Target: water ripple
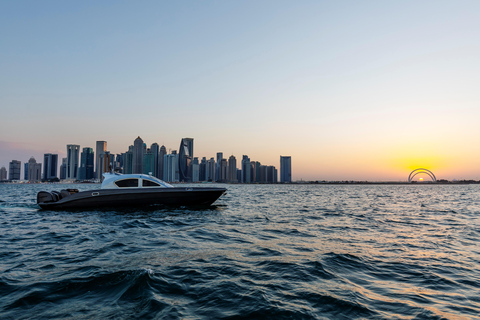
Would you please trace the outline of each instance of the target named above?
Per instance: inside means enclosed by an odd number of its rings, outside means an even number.
[[[129,208],[124,210],[58,211],[39,210],[34,201],[36,192],[44,188],[58,189],[58,185],[5,185],[0,189],[0,319],[57,318],[89,319],[93,318],[120,319],[450,319],[480,319],[480,251],[477,245],[480,239],[480,188],[475,185],[444,186],[280,185],[228,185],[228,193],[209,209],[155,207],[139,210]],[[86,190],[87,185],[66,186]]]

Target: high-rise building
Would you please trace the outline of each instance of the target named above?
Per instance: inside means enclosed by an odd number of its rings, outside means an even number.
[[[199,165],[199,181],[207,181],[207,162],[206,157],[202,157],[202,159]]]
[[[158,178],[163,180],[164,178],[164,157],[167,153],[166,148],[163,144],[160,148],[158,158]]]
[[[114,169],[115,172],[123,173],[124,161],[124,154],[118,154],[117,153],[116,158]]]
[[[291,177],[291,156],[280,156],[280,182],[283,183],[290,183],[292,182]]]
[[[156,161],[155,160],[155,156],[151,149],[147,149],[143,159],[143,172],[144,174],[153,175],[155,170],[155,165]]]
[[[29,180],[29,163],[27,162],[25,163],[24,164],[24,180],[27,181]]]
[[[28,181],[32,182],[41,181],[41,170],[42,166],[41,163],[37,163],[35,158],[33,156],[29,159],[28,164]]]
[[[251,182],[254,183],[259,182],[258,175],[259,170],[260,162],[256,161],[251,161]]]
[[[242,169],[241,167],[242,173],[242,183],[251,183],[251,166],[250,159],[247,155],[243,155],[242,164]]]
[[[71,144],[72,145],[67,145],[67,164],[66,179],[73,180],[77,180],[78,178],[78,174],[80,146]]]
[[[6,181],[7,179],[7,171],[5,167],[1,167],[0,170],[0,181]]]
[[[227,182],[228,178],[228,163],[227,159],[223,158],[222,157],[221,162],[219,168],[219,178],[217,178],[217,181],[222,182]]]
[[[199,170],[200,166],[199,164],[198,157],[195,157],[192,162],[191,166],[192,172],[192,182],[196,182],[200,181],[199,178]]]
[[[164,157],[164,168],[163,173],[164,175],[163,180],[170,182],[177,182],[178,180],[178,157],[177,152],[173,150],[171,154],[166,154]]]
[[[193,138],[182,138],[180,145],[179,152],[179,166],[178,164],[179,169],[180,181],[184,181],[188,182],[191,181],[192,175],[190,168],[191,162],[193,158]]]
[[[221,162],[223,158],[223,153],[221,152],[217,152],[216,157],[216,162],[215,173],[216,181],[221,181],[222,179],[220,167],[221,166]]]
[[[277,178],[278,174],[276,168],[273,166],[267,166],[266,171],[267,169],[266,175],[267,173],[266,177],[267,183],[277,183]]]
[[[143,172],[143,167],[144,147],[144,143],[142,139],[138,136],[134,141],[133,154],[132,169],[132,173],[137,174],[142,174]]]
[[[9,164],[9,171],[8,178],[10,181],[19,180],[20,180],[21,164],[21,162],[17,160],[12,160]]]
[[[212,156],[209,161],[208,159],[207,166],[207,173],[208,171],[207,177],[207,181],[216,181],[215,174],[215,160]]]
[[[100,165],[99,167],[100,181],[103,181],[103,174],[111,172],[113,170],[114,162],[115,155],[112,155],[109,151],[105,151],[104,153],[100,155]]]
[[[60,179],[62,180],[66,179],[67,165],[67,158],[62,158],[62,164],[60,166]]]
[[[160,148],[158,144],[157,143],[153,143],[150,148],[150,151],[153,156],[153,169],[152,174],[154,177],[158,177],[158,173],[159,169],[158,165],[159,165],[158,159],[159,155],[159,150]]]
[[[236,159],[234,155],[231,155],[228,160],[228,181],[232,183],[233,183],[237,182],[237,170]]]
[[[95,178],[100,180],[102,176],[102,172],[99,171],[99,170],[101,166],[100,156],[106,152],[107,150],[107,142],[105,141],[96,141],[96,148],[95,152],[96,156],[95,163]]]
[[[124,160],[123,173],[126,174],[131,174],[133,171],[133,145],[130,145],[128,151],[124,153],[123,160]]]
[[[260,165],[259,168],[259,175],[258,182],[263,183],[267,183],[267,166],[263,165]]]
[[[242,180],[242,171],[241,169],[237,169],[237,176],[236,180],[239,182],[243,181]]]
[[[93,150],[93,148],[87,147],[86,147],[82,149],[80,165],[79,172],[78,177],[79,175],[79,180],[89,180],[94,179],[95,175],[94,170],[94,162],[95,158]]]
[[[57,173],[58,165],[58,154],[54,154],[49,153],[45,154],[44,154],[43,175],[43,180],[46,181],[50,181],[58,179]]]

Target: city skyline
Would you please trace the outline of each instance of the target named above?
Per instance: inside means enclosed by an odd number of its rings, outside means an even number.
[[[287,1],[184,3],[146,1],[140,4],[125,2],[2,2],[0,13],[2,40],[0,84],[0,110],[3,120],[0,129],[0,168],[15,159],[25,163],[32,155],[40,163],[44,153],[59,154],[59,164],[66,153],[65,144],[93,147],[98,138],[108,142],[111,153],[123,153],[135,135],[177,151],[180,137],[196,137],[195,153],[214,158],[217,152],[237,155],[237,166],[245,153],[250,159],[279,166],[279,154],[292,155],[292,180],[351,180],[394,181],[403,180],[415,168],[427,168],[443,179],[480,179],[480,151],[476,146],[479,137],[480,95],[476,84],[480,82],[480,25],[478,1],[326,2],[309,0],[300,2]]]
[[[44,153],[43,159],[44,163],[37,163],[35,157],[31,156],[28,162],[14,159],[6,167],[0,164],[0,168],[8,172],[12,170],[12,163],[16,163],[16,174],[6,174],[6,178],[0,180],[48,181],[61,180],[98,180],[103,173],[114,170],[123,173],[140,173],[149,174],[169,182],[195,182],[206,181],[244,183],[275,183],[279,181],[276,167],[270,164],[264,165],[257,161],[248,162],[248,175],[254,177],[260,166],[270,173],[263,172],[262,178],[258,177],[245,179],[244,175],[240,172],[247,167],[236,168],[235,156],[231,155],[228,160],[223,157],[223,152],[216,152],[217,159],[211,157],[207,163],[206,156],[194,156],[194,138],[182,138],[178,150],[168,149],[163,145],[153,142],[149,148],[146,142],[139,136],[122,152],[117,154],[108,151],[108,141],[95,141],[96,149],[99,155],[95,153],[91,147],[72,144],[66,144],[66,157],[60,157],[63,163],[58,163],[58,154]],[[36,175],[30,172],[35,168]],[[24,162],[24,171],[20,168]],[[291,166],[288,170],[291,177]],[[164,168],[163,164],[164,160],[166,164]],[[233,174],[232,170],[238,171]],[[166,172],[164,177],[162,171]],[[243,155],[244,158],[249,156]]]

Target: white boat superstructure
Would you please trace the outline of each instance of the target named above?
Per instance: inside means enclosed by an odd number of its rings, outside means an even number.
[[[160,187],[163,188],[173,188],[173,186],[157,178],[150,175],[142,174],[130,174],[108,173],[103,174],[104,179],[101,185],[101,189],[105,189],[144,188]]]

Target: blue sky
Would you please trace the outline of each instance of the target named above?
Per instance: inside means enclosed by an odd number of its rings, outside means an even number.
[[[411,167],[429,167],[439,177],[480,179],[480,152],[475,149],[480,136],[480,92],[477,87],[480,79],[480,1],[206,1],[202,2],[130,1],[2,1],[0,5],[0,108],[2,116],[0,131],[0,166],[7,166],[12,158],[25,162],[32,154],[40,162],[44,152],[65,153],[66,144],[94,147],[96,140],[107,140],[110,152],[123,153],[138,135],[148,144],[155,142],[176,150],[182,137],[194,137],[196,156],[213,157],[217,151],[240,158],[245,153],[253,160],[279,166],[279,155],[292,155],[293,179],[353,179],[386,180],[406,179]]]

